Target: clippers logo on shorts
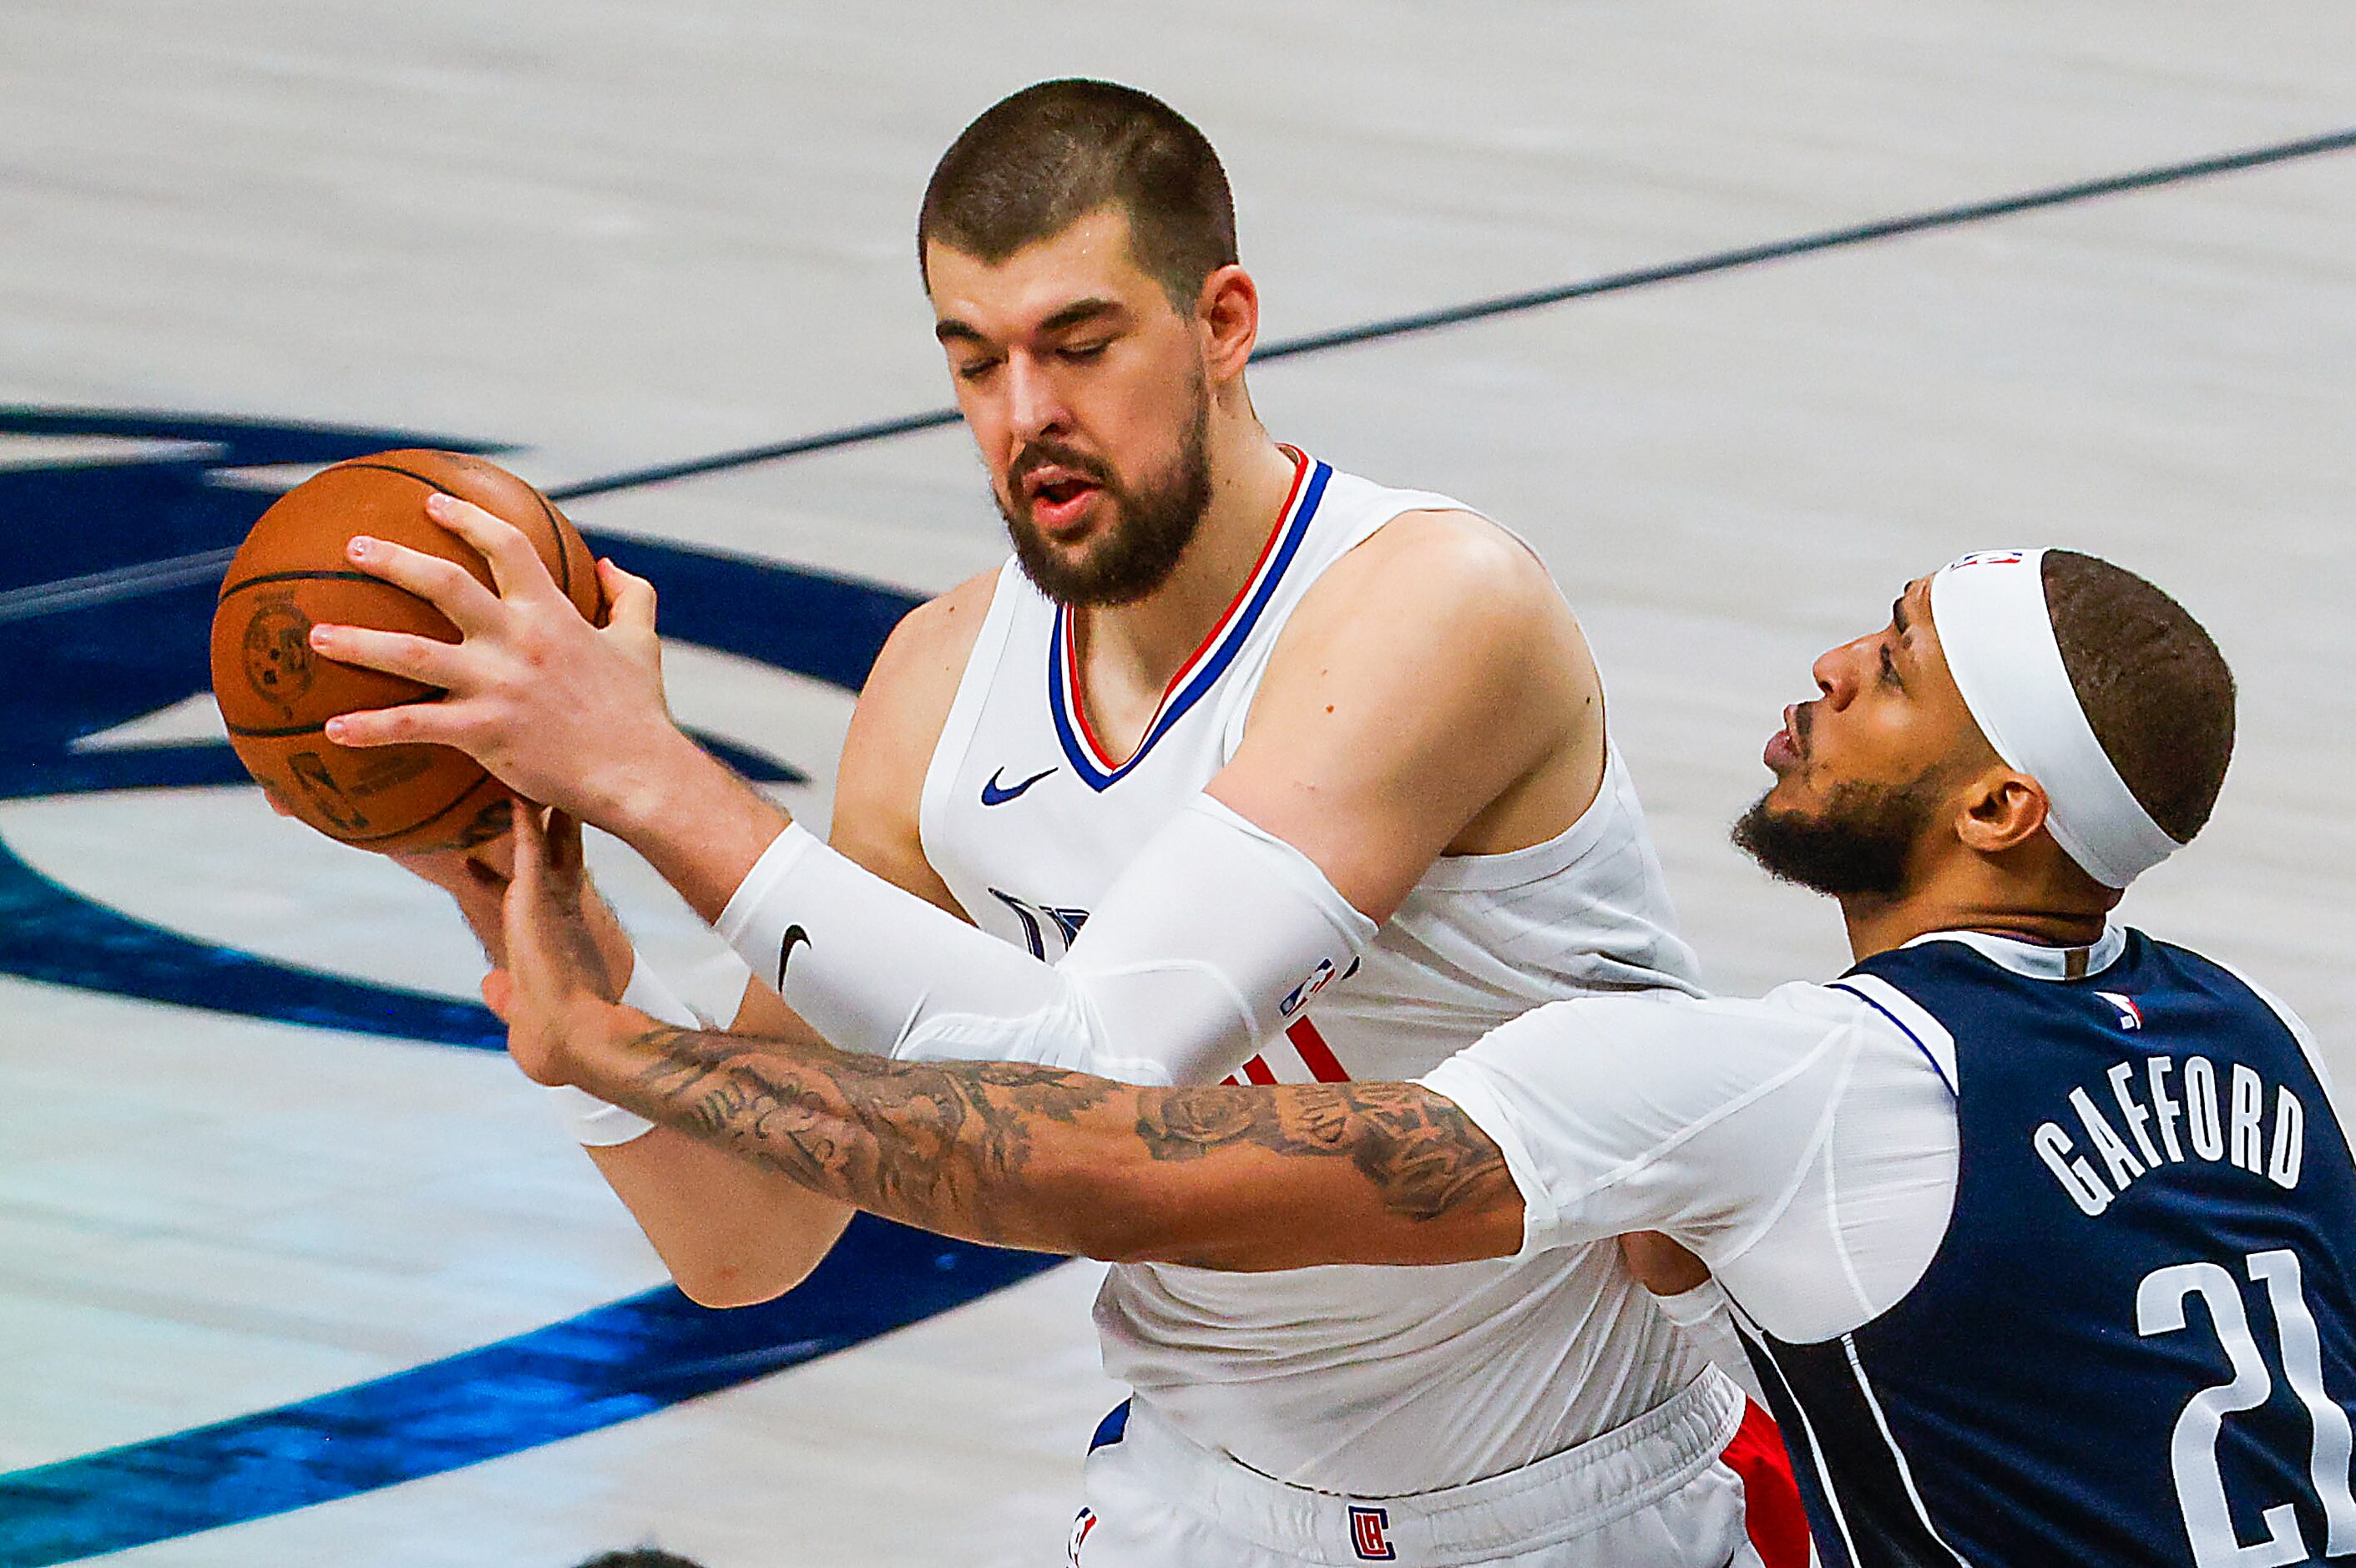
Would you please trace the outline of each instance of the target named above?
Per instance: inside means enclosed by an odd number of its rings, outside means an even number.
[[[1394,1561],[1397,1557],[1396,1550],[1387,1539],[1387,1512],[1384,1508],[1353,1505],[1348,1509],[1353,1552],[1361,1561]]]

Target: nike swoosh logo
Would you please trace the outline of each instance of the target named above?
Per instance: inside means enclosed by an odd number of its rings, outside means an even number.
[[[776,989],[782,995],[787,970],[792,953],[797,944],[809,944],[810,940],[803,926],[798,923],[787,926],[782,936]]]
[[[1002,768],[994,771],[991,779],[984,783],[980,793],[980,801],[986,807],[998,806],[1016,799],[1034,785],[1058,769],[1055,766],[1009,787],[1001,786]]]

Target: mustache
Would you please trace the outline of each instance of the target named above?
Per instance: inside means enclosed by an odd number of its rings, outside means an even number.
[[[1053,440],[1038,440],[1025,446],[1009,467],[1006,483],[1010,492],[1019,494],[1026,479],[1040,468],[1050,467],[1063,467],[1096,485],[1109,489],[1108,473],[1099,462],[1085,454]]]

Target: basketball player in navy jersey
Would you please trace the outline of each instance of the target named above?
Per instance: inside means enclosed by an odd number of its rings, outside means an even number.
[[[2356,1557],[2350,1406],[2356,1402],[2356,1169],[2308,1032],[2283,1004],[2228,967],[2110,921],[2123,887],[2193,836],[2209,818],[2233,746],[2233,682],[2210,638],[2172,599],[2135,575],[2083,554],[2029,550],[1976,553],[1904,588],[1885,628],[1828,652],[1765,753],[1775,784],[1737,827],[1737,841],[1773,873],[1838,897],[1858,962],[1843,978],[1736,1002],[1658,993],[1558,1002],[1506,1024],[1416,1083],[1141,1089],[1024,1066],[922,1066],[669,1028],[602,1000],[594,954],[580,961],[565,847],[530,826],[509,919],[517,969],[493,981],[519,1060],[535,1079],[579,1084],[876,1211],[964,1237],[1114,1258],[1177,1258],[1232,1270],[1514,1256],[1652,1228],[1665,1280],[1695,1256],[1712,1273],[1679,1305],[1727,1303],[1794,1450],[1815,1543],[1828,1564],[2132,1564],[2240,1568]]]
[[[360,539],[355,563],[436,601],[465,637],[458,645],[327,626],[314,634],[322,654],[423,676],[444,701],[346,716],[329,730],[348,745],[443,741],[468,750],[528,798],[564,807],[630,842],[729,940],[751,969],[736,1023],[912,1060],[1018,1060],[1148,1084],[1400,1079],[1422,1072],[1529,1007],[1588,991],[1698,990],[1580,628],[1539,560],[1512,534],[1447,497],[1357,478],[1271,438],[1245,388],[1259,301],[1237,257],[1226,176],[1200,132],[1151,96],[1102,82],[1055,81],[1017,92],[969,125],[937,167],[918,219],[919,259],[949,372],[1014,544],[1012,560],[917,610],[892,635],[863,692],[842,757],[830,845],[689,743],[663,710],[650,588],[605,567],[614,624],[597,631],[567,607],[513,528],[444,497],[429,510],[491,561],[497,594],[449,564]],[[1771,1423],[1665,1316],[1606,1238],[1445,1271],[1335,1270],[1249,1278],[1144,1262],[1112,1269],[1097,1307],[1108,1370],[1138,1394],[1090,1455],[1077,1538],[1090,1568],[1357,1562],[1398,1533],[1427,1559],[1627,1568],[1788,1562],[1797,1536],[1762,1523],[1762,1497],[1794,1496]],[[839,1200],[567,1087],[593,1155],[691,1294],[719,1304],[788,1289],[833,1241],[850,1210]],[[691,1025],[607,920],[597,926],[620,1001]],[[443,866],[491,949],[501,940],[489,882]]]

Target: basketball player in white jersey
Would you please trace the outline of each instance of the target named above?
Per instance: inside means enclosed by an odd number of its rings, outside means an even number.
[[[600,633],[566,610],[513,530],[446,497],[429,510],[493,562],[496,596],[448,564],[362,539],[356,562],[437,602],[466,636],[456,646],[327,626],[314,639],[321,653],[426,679],[444,702],[346,716],[330,732],[348,745],[441,741],[469,750],[525,796],[562,807],[630,842],[737,949],[754,972],[740,1025],[807,1028],[842,1047],[912,1059],[1019,1060],[1149,1084],[1392,1079],[1428,1070],[1495,1025],[1565,994],[1696,986],[1582,636],[1543,566],[1516,539],[1444,496],[1380,488],[1269,439],[1244,388],[1258,300],[1236,255],[1226,178],[1200,133],[1153,98],[1100,82],[1049,82],[1017,94],[980,118],[945,156],[926,193],[918,241],[939,339],[1015,545],[1014,560],[913,613],[880,655],[845,744],[830,848],[684,739],[663,712],[648,586],[605,566],[613,625]],[[1787,1484],[1771,1427],[1654,1305],[1607,1239],[1543,1255],[1421,1273],[1358,1268],[1248,1279],[1150,1262],[1115,1268],[1098,1305],[1108,1370],[1138,1391],[1098,1445],[1080,1526],[1090,1566],[1360,1561],[1367,1541],[1296,1540],[1269,1520],[1349,1498],[1429,1520],[1426,1561],[1614,1564],[1756,1563],[1745,1493]],[[849,1212],[770,1170],[592,1102],[583,1122],[600,1165],[689,1291],[710,1301],[753,1300],[789,1287],[830,1244]],[[608,927],[606,963],[626,1003],[669,1005]],[[495,945],[488,886],[451,876]]]
[[[1512,1020],[1416,1083],[1143,1089],[1034,1068],[890,1063],[790,1042],[680,1032],[605,1001],[598,960],[578,961],[577,828],[548,840],[530,819],[509,920],[516,968],[489,985],[525,1070],[543,1081],[587,1085],[892,1217],[969,1238],[1109,1257],[1186,1258],[1236,1270],[1535,1255],[1657,1225],[1717,1272],[1686,1294],[1728,1302],[1800,1463],[1811,1530],[1832,1568],[2042,1568],[2054,1563],[2239,1568],[2356,1557],[2351,1433],[2356,1404],[2356,1167],[2311,1036],[2286,1007],[2229,968],[2112,921],[2123,888],[2195,836],[2211,812],[2233,744],[2233,681],[2211,640],[2180,607],[2131,573],[2069,551],[1979,552],[1906,587],[1888,625],[1818,660],[1819,698],[1791,709],[1765,755],[1777,781],[1737,828],[1737,842],[1779,875],[1839,897],[1858,966],[1828,984],[1791,983],[1759,1000],[1697,999],[1668,990],[1557,1002]],[[1341,1499],[1286,1509],[1255,1493],[1264,1530],[1356,1542],[1360,1558],[1438,1562],[1429,1511]],[[1152,1466],[1174,1462],[1160,1433],[1131,1434]]]

